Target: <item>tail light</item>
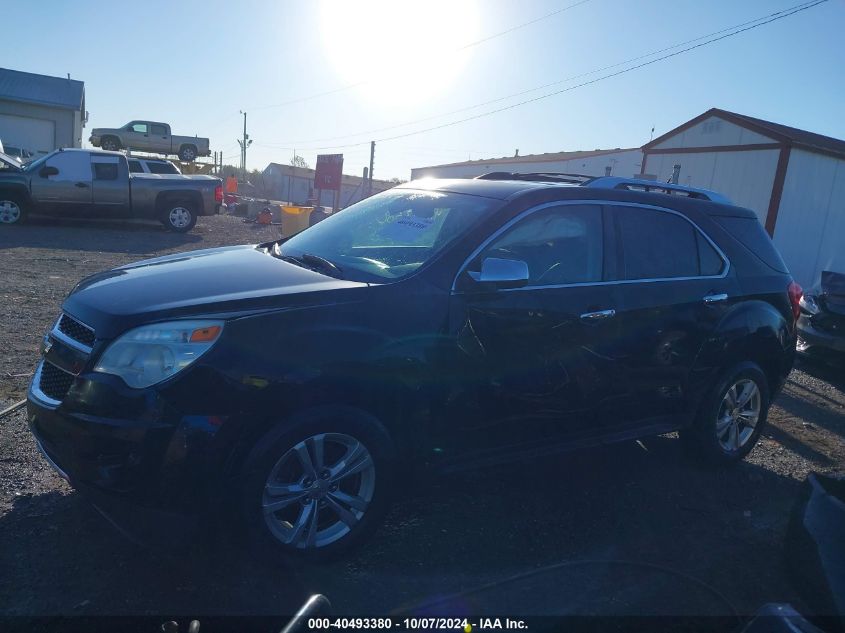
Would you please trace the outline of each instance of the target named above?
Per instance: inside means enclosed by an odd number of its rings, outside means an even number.
[[[215,202],[220,203],[224,202],[223,201],[223,189],[222,185],[218,185],[215,189],[214,193],[215,201]]]
[[[792,281],[789,285],[787,290],[795,321],[798,319],[800,312],[800,302],[803,295],[803,289],[797,282]]]

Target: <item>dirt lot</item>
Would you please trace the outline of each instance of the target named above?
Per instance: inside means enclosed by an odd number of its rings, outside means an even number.
[[[784,569],[782,549],[787,517],[800,484],[809,471],[841,472],[845,464],[845,370],[801,362],[770,414],[770,427],[745,464],[718,472],[687,461],[673,437],[660,437],[571,454],[532,465],[516,465],[440,481],[400,498],[381,532],[361,551],[345,561],[309,569],[285,569],[245,562],[236,546],[223,543],[221,554],[212,558],[199,549],[173,554],[149,551],[128,542],[52,471],[37,453],[21,410],[0,422],[0,615],[288,614],[313,590],[329,595],[337,612],[377,615],[519,576],[517,580],[460,599],[477,613],[522,614],[562,613],[731,615],[751,613],[764,602],[786,601],[803,606]],[[62,298],[83,275],[153,255],[234,243],[251,243],[273,238],[279,229],[242,224],[239,218],[220,216],[202,219],[194,232],[184,237],[165,232],[156,225],[121,226],[98,223],[51,225],[37,224],[0,231],[0,349],[0,406],[22,398],[37,356],[40,338],[57,316]]]

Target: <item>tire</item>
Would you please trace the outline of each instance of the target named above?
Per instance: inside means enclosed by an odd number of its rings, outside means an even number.
[[[197,150],[195,146],[189,145],[183,145],[179,151],[178,156],[182,161],[187,162],[192,162],[196,159],[197,155]]]
[[[179,233],[187,233],[195,226],[197,219],[197,214],[194,205],[189,202],[183,201],[173,201],[165,204],[160,215],[160,220],[167,229]]]
[[[766,423],[770,400],[768,381],[759,366],[754,363],[746,362],[735,366],[725,372],[702,401],[692,427],[681,431],[680,435],[685,448],[713,464],[726,465],[739,462],[753,449]],[[737,405],[732,408],[731,397]]]
[[[121,149],[121,145],[119,141],[114,137],[108,136],[101,139],[101,149],[109,151],[116,151]]]
[[[0,194],[0,225],[7,225],[22,224],[26,218],[26,205],[17,197]]]
[[[249,546],[261,560],[274,559],[281,562],[300,561],[320,562],[333,559],[359,545],[372,535],[381,522],[389,506],[395,470],[394,449],[389,437],[378,421],[340,409],[322,414],[293,425],[279,425],[258,441],[245,462],[240,500]],[[309,474],[306,462],[314,466],[313,474]],[[318,446],[322,446],[322,466],[320,460]]]

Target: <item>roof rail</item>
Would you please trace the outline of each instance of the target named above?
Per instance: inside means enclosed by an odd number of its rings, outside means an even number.
[[[606,176],[594,178],[586,182],[582,186],[593,188],[639,190],[673,195],[685,195],[690,198],[701,199],[723,204],[734,204],[731,200],[723,195],[709,190],[701,189],[670,183],[666,183],[650,180]]]
[[[510,172],[489,172],[476,177],[475,179],[488,180],[515,180],[545,182],[557,182],[577,185],[582,184],[594,178],[593,176],[572,173],[546,172],[514,173]]]

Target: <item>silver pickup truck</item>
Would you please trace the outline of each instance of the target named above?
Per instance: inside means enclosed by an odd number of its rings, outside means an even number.
[[[180,160],[191,162],[198,156],[207,156],[211,155],[209,138],[172,135],[170,125],[166,123],[137,120],[130,122],[119,128],[93,128],[89,141],[93,146],[112,151],[122,149],[127,149],[178,156]]]
[[[130,174],[126,156],[118,152],[75,149],[59,149],[23,167],[0,157],[0,225],[22,222],[28,213],[67,217],[146,218],[160,220],[170,231],[190,232],[200,215],[211,215],[218,212],[223,199],[222,182],[219,178],[208,177],[200,179],[176,175]]]

